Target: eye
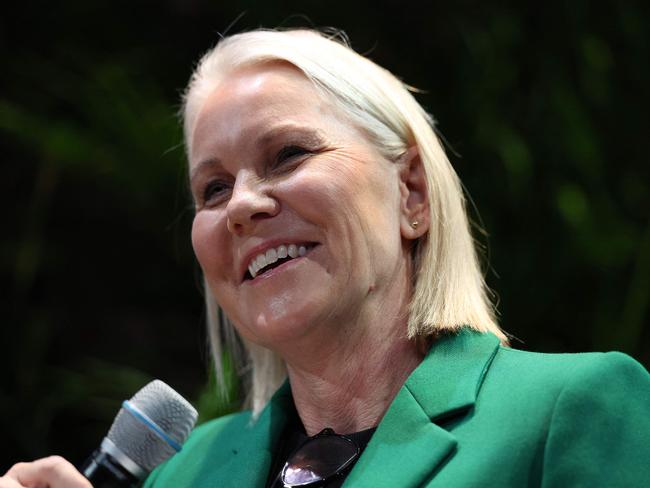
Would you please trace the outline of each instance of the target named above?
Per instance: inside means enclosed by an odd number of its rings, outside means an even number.
[[[289,161],[299,156],[303,156],[311,152],[301,146],[293,145],[285,146],[277,153],[274,166],[276,167],[280,166]]]
[[[219,203],[228,193],[230,189],[230,185],[223,181],[219,180],[215,180],[206,184],[205,188],[203,190],[202,195],[204,204],[213,203]]]

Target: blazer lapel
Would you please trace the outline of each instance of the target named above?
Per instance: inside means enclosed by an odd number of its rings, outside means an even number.
[[[229,480],[222,486],[243,487],[261,487],[265,486],[273,458],[275,445],[285,426],[288,418],[288,412],[291,407],[292,401],[289,384],[285,382],[274,395],[262,412],[256,422],[247,425],[245,429],[232,436],[232,443],[227,449],[222,445],[220,451],[226,451],[230,454],[228,464],[220,467],[226,474],[211,479]]]
[[[366,449],[344,483],[345,488],[386,486],[413,487],[420,486],[435,475],[435,471],[445,459],[453,456],[457,442],[454,435],[444,428],[445,421],[463,414],[473,407],[483,379],[498,348],[499,340],[493,334],[481,334],[464,328],[460,333],[442,337],[437,340],[420,366],[413,372],[399,392],[386,413]]]

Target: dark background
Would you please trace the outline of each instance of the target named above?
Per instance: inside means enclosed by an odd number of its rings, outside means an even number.
[[[57,3],[14,2],[0,20],[0,137],[2,142],[0,188],[3,213],[0,261],[2,368],[0,390],[0,470],[16,461],[58,452],[78,464],[99,443],[122,401],[153,377],[160,377],[198,405],[203,420],[235,407],[232,399],[219,402],[210,387],[198,269],[188,240],[192,213],[185,185],[185,164],[177,116],[180,96],[196,60],[243,11],[232,32],[263,26],[335,26],[348,31],[353,47],[426,92],[417,97],[435,116],[451,148],[450,157],[480,212],[471,214],[488,231],[488,237],[477,235],[489,258],[488,283],[498,294],[501,325],[518,339],[514,347],[551,352],[568,352],[619,349],[650,365],[648,298],[650,274],[650,196],[648,124],[650,38],[648,2],[385,2],[354,1],[212,2],[171,0],[155,2],[75,1]]]

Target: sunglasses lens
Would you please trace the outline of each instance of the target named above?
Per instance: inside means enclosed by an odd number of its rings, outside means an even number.
[[[288,486],[303,486],[325,480],[345,469],[357,456],[359,451],[356,445],[348,439],[334,435],[327,435],[313,438],[309,440],[290,456],[283,469],[282,476],[283,483]]]

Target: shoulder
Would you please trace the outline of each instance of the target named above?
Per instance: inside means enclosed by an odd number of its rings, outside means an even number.
[[[487,371],[477,396],[477,407],[494,414],[528,419],[521,428],[536,423],[540,425],[569,421],[584,414],[588,410],[588,418],[595,422],[599,415],[609,415],[609,412],[624,411],[633,416],[635,411],[650,411],[650,376],[640,363],[620,352],[564,354],[547,354],[522,351],[499,346]]]
[[[626,354],[618,352],[596,353],[553,354],[530,352],[499,346],[491,366],[490,374],[509,382],[516,380],[523,381],[533,386],[545,385],[553,389],[557,393],[567,388],[572,389],[586,388],[590,389],[592,385],[606,383],[613,389],[629,388],[630,384],[650,385],[650,376],[643,366]]]
[[[647,441],[650,436],[650,376],[643,366],[629,356],[619,352],[571,354],[543,354],[500,348],[495,355],[485,386],[493,392],[500,392],[506,410],[518,413],[528,426],[534,417],[540,421],[542,438],[540,443],[543,478],[542,486],[589,486],[588,480],[595,486],[646,486],[650,481],[650,445]]]
[[[203,469],[204,465],[203,460],[207,457],[218,463],[220,457],[225,455],[223,447],[239,437],[251,424],[251,411],[244,411],[217,418],[202,424],[194,429],[180,451],[167,461],[156,468],[145,481],[144,488],[160,484],[172,486],[168,481],[181,479],[188,480],[193,479],[197,472]]]

